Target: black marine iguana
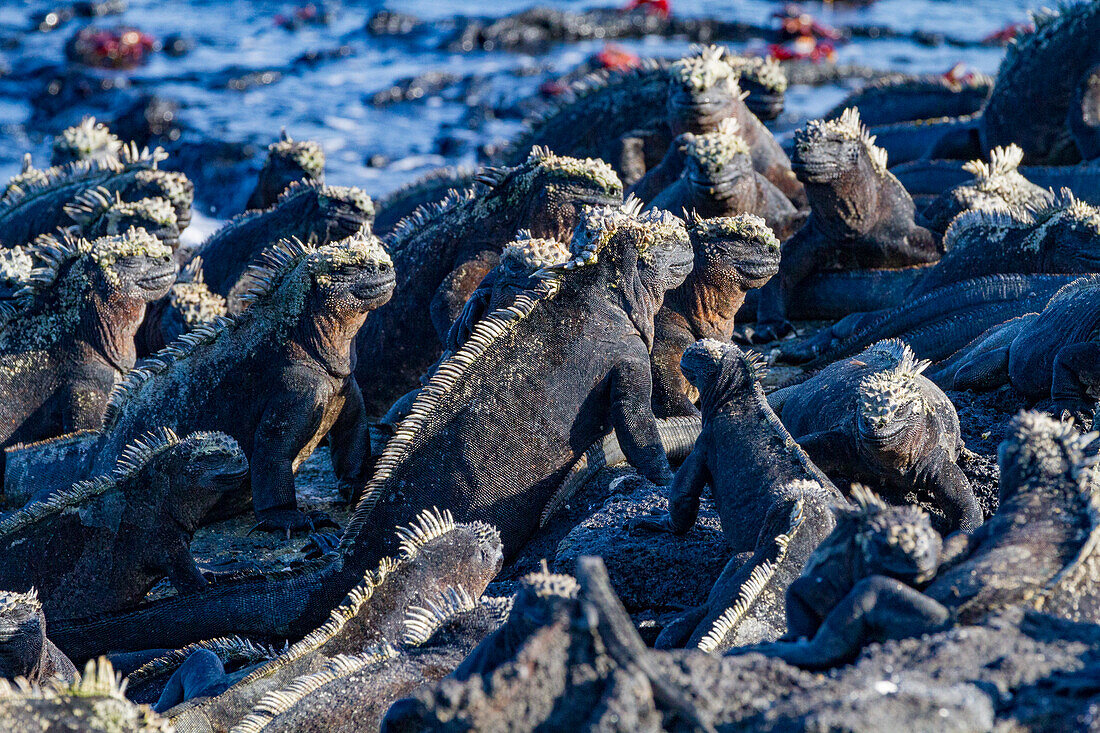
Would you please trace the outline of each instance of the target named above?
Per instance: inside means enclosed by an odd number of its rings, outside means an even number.
[[[101,187],[111,195],[118,191],[126,201],[160,196],[168,199],[176,210],[177,225],[181,231],[190,223],[193,186],[182,174],[159,170],[156,166],[168,156],[159,148],[151,153],[132,145],[124,147],[120,155],[100,162],[82,161],[48,169],[25,185],[10,185],[0,202],[0,245],[7,247],[26,245],[39,235],[54,233],[57,228],[63,228],[73,223],[64,208],[86,191]]]
[[[71,683],[76,677],[76,667],[47,637],[46,620],[36,591],[32,588],[27,592],[0,591],[0,678],[11,680],[20,676],[34,684],[42,684],[55,677]]]
[[[450,195],[443,203],[422,208],[398,225],[388,242],[399,280],[393,300],[369,318],[358,337],[356,377],[363,392],[367,414],[383,415],[397,398],[416,386],[420,377],[441,354],[440,333],[446,333],[481,280],[496,264],[502,247],[513,240],[519,228],[528,230],[537,238],[567,239],[584,206],[619,204],[623,189],[615,173],[603,161],[570,159],[536,147],[522,164],[511,168],[483,170],[479,177],[488,190],[471,189]]]
[[[0,392],[5,398],[0,404],[0,446],[39,440],[75,430],[96,428],[105,411],[110,390],[136,362],[134,338],[149,303],[167,293],[177,270],[169,248],[142,230],[130,230],[120,235],[103,237],[95,240],[48,238],[28,250],[30,268],[12,303],[0,303]]]
[[[288,186],[296,182],[324,184],[325,156],[320,144],[312,141],[295,141],[283,128],[279,140],[268,146],[266,159],[258,175],[257,183],[246,204],[246,209],[267,209],[275,205]]]
[[[997,513],[974,535],[956,533],[946,539],[938,571],[922,592],[901,580],[879,574],[862,579],[830,608],[816,607],[812,613],[821,619],[812,637],[746,648],[742,651],[758,651],[807,667],[832,667],[852,657],[868,642],[923,634],[960,624],[978,624],[999,611],[1016,606],[1031,607],[1076,621],[1096,622],[1100,617],[1100,590],[1095,581],[1098,559],[1095,545],[1100,494],[1095,468],[1096,456],[1087,452],[1096,434],[1080,436],[1070,424],[1059,423],[1042,414],[1023,412],[1012,421],[1009,435],[1002,443],[998,452],[1000,504]]]
[[[788,198],[765,177],[754,170],[748,147],[737,132],[736,118],[728,118],[720,122],[717,131],[699,134],[685,133],[673,142],[684,160],[683,171],[677,181],[652,197],[649,206],[676,212],[690,210],[702,218],[748,214],[761,216],[781,240],[788,238],[801,224],[803,219]],[[644,178],[636,188],[643,188],[646,183]]]
[[[932,262],[940,258],[933,233],[914,223],[915,208],[911,197],[886,167],[886,155],[861,123],[857,109],[849,109],[836,121],[813,120],[796,132],[793,167],[806,188],[812,210],[805,226],[783,244],[780,272],[762,291],[758,307],[758,324],[753,339],[760,342],[773,340],[792,330],[785,313],[792,293],[805,278],[817,270],[896,267]]]
[[[858,108],[864,124],[875,126],[896,124],[902,122],[968,115],[978,111],[987,99],[994,84],[993,78],[978,72],[968,73],[959,78],[949,74],[910,74],[898,73],[888,74],[850,93],[837,105],[824,115],[824,119],[837,119],[849,108]]]
[[[1013,319],[981,337],[931,377],[944,388],[986,390],[1009,384],[1032,401],[1051,399],[1056,413],[1066,411],[1085,426],[1090,425],[1100,383],[1100,275],[1090,275],[1075,280],[1055,293],[1040,313]]]
[[[97,123],[94,117],[87,116],[78,124],[65,129],[54,138],[51,147],[51,166],[60,166],[79,161],[90,161],[101,162],[117,157],[122,153],[123,142],[102,123]]]
[[[480,185],[476,182],[477,170],[473,168],[459,167],[446,167],[436,169],[385,195],[375,199],[376,214],[372,227],[374,232],[385,239],[403,219],[412,214],[420,207],[438,203],[446,199],[452,190],[463,190]]]
[[[698,414],[693,403],[696,393],[680,373],[680,360],[685,350],[698,340],[705,338],[729,341],[733,333],[734,317],[744,300],[747,291],[760,287],[779,270],[779,242],[762,218],[749,214],[736,216],[702,219],[690,215],[688,221],[694,256],[693,270],[683,284],[666,295],[664,304],[655,319],[654,341],[651,356],[654,414],[658,417]]]
[[[112,395],[95,448],[92,473],[103,469],[123,447],[142,432],[163,425],[184,434],[197,430],[220,430],[236,438],[250,462],[252,504],[263,527],[288,531],[313,525],[311,519],[296,509],[293,472],[327,434],[338,478],[345,484],[356,480],[369,443],[359,390],[351,374],[353,339],[369,312],[388,300],[394,285],[393,265],[378,239],[365,230],[350,237],[321,247],[287,240],[264,253],[249,272],[251,306],[233,320],[220,319],[189,333],[129,374]]]
[[[684,132],[702,133],[712,130],[721,119],[735,116],[752,150],[755,167],[797,202],[801,201],[801,187],[791,174],[788,159],[758,117],[770,119],[788,84],[780,67],[771,61],[728,54],[724,48],[712,46],[697,48],[691,55],[672,62],[646,60],[639,68],[620,73],[598,72],[574,86],[561,104],[527,123],[528,130],[513,141],[502,157],[506,163],[517,164],[532,146],[545,146],[564,155],[598,158],[609,161],[627,184],[633,184],[662,160],[674,137]],[[681,171],[669,170],[666,185],[671,184]],[[753,90],[746,99],[738,82]]]
[[[248,283],[242,280],[249,264],[264,252],[274,247],[282,240],[295,238],[313,246],[323,246],[354,235],[365,227],[369,227],[375,212],[370,197],[359,188],[327,186],[319,183],[291,183],[271,207],[263,210],[249,211],[234,217],[203,242],[195,251],[194,256],[202,258],[203,279],[212,291],[229,299],[231,313],[241,310]]]
[[[167,577],[180,593],[201,589],[207,582],[189,553],[190,540],[199,523],[225,492],[236,488],[247,473],[248,464],[236,441],[221,433],[194,433],[181,440],[169,429],[158,429],[138,438],[121,453],[113,470],[27,505],[0,520],[0,586],[21,590],[37,589],[50,621],[127,608],[139,602],[159,579]]]
[[[431,612],[434,600],[454,594],[466,599],[479,598],[500,567],[502,560],[499,537],[491,527],[478,525],[482,553],[461,553],[454,559],[444,559],[435,548],[447,544],[447,536],[455,525],[449,513],[432,510],[408,528],[400,527],[397,534],[402,544],[399,556],[385,558],[357,584],[330,614],[328,620],[272,660],[223,680],[230,685],[221,694],[172,706],[174,690],[167,690],[156,707],[166,712],[178,727],[205,725],[225,731],[239,721],[267,694],[284,688],[300,676],[317,672],[340,655],[357,655],[379,645],[398,647],[407,642],[424,642],[436,620]],[[134,673],[139,679],[154,673],[159,664],[156,660]]]
[[[826,474],[880,487],[889,492],[891,501],[901,503],[909,491],[924,492],[946,517],[951,528],[972,531],[982,523],[982,511],[966,477],[955,463],[964,449],[958,416],[951,401],[934,383],[922,374],[929,362],[918,361],[909,346],[900,341],[893,339],[875,344],[854,357],[833,363],[802,383],[771,393],[768,402],[800,445]]]
[[[73,223],[68,229],[71,234],[91,240],[99,237],[120,235],[131,228],[145,229],[175,252],[179,247],[180,228],[177,221],[175,208],[167,198],[154,197],[125,201],[117,190],[113,193],[101,187],[97,187],[81,194],[63,208]]]

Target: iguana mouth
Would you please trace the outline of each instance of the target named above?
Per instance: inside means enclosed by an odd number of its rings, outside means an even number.
[[[219,473],[214,479],[215,483],[219,484],[232,486],[240,483],[249,474],[249,469],[246,467],[231,473]]]
[[[736,268],[740,273],[750,279],[760,279],[773,276],[778,272],[779,266],[778,257],[777,259],[738,262]]]
[[[389,296],[396,284],[396,278],[394,270],[390,269],[380,273],[369,281],[361,279],[356,281],[351,288],[352,293],[361,300],[370,301]]]
[[[137,283],[141,288],[150,291],[167,290],[175,280],[176,274],[174,270],[167,268],[156,273],[148,275],[139,279]]]

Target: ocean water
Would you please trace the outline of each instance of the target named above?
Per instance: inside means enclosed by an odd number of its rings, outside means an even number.
[[[329,183],[360,186],[378,196],[438,165],[476,163],[478,145],[505,140],[520,128],[519,114],[470,115],[465,95],[452,88],[417,100],[383,107],[372,105],[370,96],[401,79],[434,70],[477,78],[469,88],[489,110],[516,110],[546,80],[568,72],[604,47],[601,41],[556,45],[537,55],[504,51],[457,53],[437,49],[432,33],[413,41],[372,37],[364,30],[368,19],[380,8],[404,12],[439,23],[442,31],[456,15],[502,16],[537,4],[526,0],[499,0],[490,4],[438,0],[328,3],[332,22],[286,30],[275,19],[294,13],[294,3],[234,0],[130,0],[124,13],[96,20],[96,25],[128,24],[160,39],[178,33],[194,41],[194,49],[178,59],[154,52],[146,65],[128,72],[94,72],[177,101],[185,137],[266,146],[284,127],[295,137],[319,140],[327,153]],[[57,7],[57,3],[0,1],[0,177],[15,173],[24,150],[32,152],[37,165],[48,161],[49,132],[31,123],[34,82],[47,69],[64,67],[64,43],[85,21],[77,19],[50,33],[28,31],[32,15]],[[1024,21],[1035,4],[1026,0],[882,0],[861,9],[810,1],[800,6],[823,22],[838,26],[882,25],[901,32],[922,31],[974,42],[1010,23]],[[979,71],[994,74],[1004,49],[988,46],[926,45],[906,39],[857,40],[837,47],[837,61],[906,72],[943,72],[960,61]],[[673,14],[765,23],[784,3],[760,0],[672,0]],[[779,130],[826,111],[843,98],[850,84],[824,87],[792,87]],[[688,50],[686,41],[652,38],[614,42],[639,55],[670,55]],[[237,89],[226,80],[266,72],[273,81]],[[542,3],[572,9],[601,6],[594,2]],[[306,53],[332,56],[311,64],[295,63]],[[764,50],[764,41],[729,45],[749,51]],[[208,206],[206,216],[220,218]]]

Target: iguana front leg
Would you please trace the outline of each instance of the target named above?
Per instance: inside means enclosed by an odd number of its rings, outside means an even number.
[[[752,339],[754,343],[763,343],[775,340],[791,332],[794,328],[787,318],[787,310],[790,294],[796,286],[817,269],[819,260],[818,252],[820,244],[812,225],[809,223],[782,245],[780,272],[760,290],[757,320]]]
[[[453,270],[445,277],[433,296],[430,307],[430,315],[441,344],[446,344],[449,330],[462,311],[467,301],[485,277],[499,263],[499,254],[493,250],[483,250],[464,260],[457,262]]]
[[[760,652],[798,666],[813,669],[830,668],[855,658],[866,643],[916,636],[945,628],[951,617],[950,611],[935,600],[896,580],[881,575],[862,579],[827,616],[812,639],[789,642],[777,642],[741,648],[730,653]]]
[[[350,500],[356,489],[365,484],[369,477],[371,451],[368,425],[365,415],[363,399],[357,383],[352,376],[347,381],[344,387],[344,403],[340,413],[328,434],[332,466],[339,481],[339,490],[344,500]]]
[[[982,509],[965,474],[951,459],[942,447],[937,447],[926,459],[918,469],[914,484],[915,489],[928,491],[937,500],[937,504],[944,512],[952,527],[967,532],[971,532],[981,526],[984,520]]]
[[[1009,364],[1010,346],[1006,345],[976,355],[969,359],[957,369],[946,386],[948,389],[985,391],[994,389],[1009,382]]]
[[[1097,394],[1100,389],[1100,342],[1092,341],[1068,345],[1060,350],[1054,360],[1052,379],[1051,396],[1056,414],[1067,411],[1078,424],[1086,427],[1090,425],[1092,411],[1095,401],[1089,394]]]
[[[610,374],[610,421],[616,432],[619,443],[629,463],[643,476],[659,486],[671,484],[673,475],[661,440],[651,404],[652,382],[648,352],[639,353],[632,354],[617,365]]]
[[[681,535],[690,530],[696,522],[702,492],[705,486],[710,480],[710,474],[706,464],[706,450],[698,440],[695,447],[677,471],[672,482],[669,498],[669,511],[655,516],[646,516],[635,518],[628,523],[627,528],[664,532]]]
[[[177,546],[173,547],[165,569],[171,585],[182,595],[196,592],[205,588],[208,582],[195,561],[186,542],[180,541]]]

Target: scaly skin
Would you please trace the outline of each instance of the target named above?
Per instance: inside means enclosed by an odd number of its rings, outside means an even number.
[[[1100,591],[1095,582],[1097,561],[1095,542],[1100,503],[1094,457],[1085,452],[1095,435],[1079,436],[1069,424],[1059,423],[1041,414],[1024,412],[1012,421],[1009,435],[999,448],[1000,504],[997,513],[975,535],[955,534],[946,539],[939,570],[922,592],[901,580],[877,574],[861,580],[826,613],[811,638],[753,648],[802,667],[830,667],[852,658],[868,642],[903,638],[948,628],[956,624],[977,624],[1004,610],[1021,606],[1035,608],[1075,621],[1095,622],[1100,616]]]
[[[567,158],[536,148],[522,164],[507,169],[484,169],[478,179],[489,188],[451,194],[443,203],[419,209],[400,224],[388,240],[388,248],[393,256],[398,279],[394,299],[369,319],[358,336],[356,377],[363,393],[368,415],[383,415],[397,398],[416,387],[420,379],[442,352],[439,334],[446,333],[483,277],[496,265],[501,250],[523,228],[537,238],[567,239],[585,206],[620,203],[623,190],[615,173],[601,161]]]
[[[51,621],[127,608],[139,602],[159,579],[167,577],[181,594],[203,588],[207,583],[188,550],[191,538],[201,519],[227,491],[237,488],[249,467],[236,441],[221,433],[195,433],[181,440],[165,428],[146,434],[127,447],[111,472],[30,503],[0,521],[0,586],[18,590],[36,588]]]
[[[752,149],[757,169],[783,190],[801,201],[800,186],[790,173],[789,161],[756,115],[770,119],[782,108],[781,100],[786,88],[786,78],[776,63],[729,54],[723,48],[711,46],[673,62],[645,60],[639,68],[624,72],[597,72],[573,87],[563,103],[527,123],[528,129],[503,152],[503,161],[517,164],[532,146],[545,146],[563,155],[598,158],[609,161],[627,185],[637,182],[648,169],[663,159],[674,137],[684,132],[711,132],[722,118],[736,116]],[[746,101],[741,101],[741,79],[751,91]],[[672,169],[664,185],[672,183],[681,171]]]
[[[9,186],[0,203],[0,229],[3,233],[0,243],[3,247],[24,246],[41,234],[50,234],[73,223],[65,208],[82,193],[101,187],[111,195],[117,192],[127,201],[159,196],[170,199],[176,211],[177,225],[181,231],[189,224],[193,192],[190,182],[180,174],[157,170],[157,164],[167,156],[160,148],[151,153],[130,146],[124,147],[120,156],[99,162],[82,161],[41,171],[25,185]]]
[[[896,267],[935,261],[940,257],[933,234],[914,223],[914,204],[908,193],[886,169],[886,156],[863,127],[857,110],[849,109],[838,121],[812,121],[796,133],[793,165],[809,196],[811,212],[806,224],[783,245],[780,273],[761,292],[754,341],[767,342],[790,332],[791,326],[787,318],[787,303],[800,283],[809,275],[819,270]]]
[[[103,236],[117,236],[132,228],[140,228],[151,234],[175,252],[179,244],[180,229],[172,202],[166,198],[156,197],[125,201],[117,190],[113,195],[105,189],[97,187],[81,194],[72,203],[65,205],[65,211],[74,224],[68,229],[72,235],[91,240]]]
[[[982,511],[965,476],[956,464],[963,449],[959,420],[952,403],[933,382],[921,374],[929,363],[918,361],[907,344],[893,339],[875,344],[854,357],[831,364],[806,381],[771,394],[768,400],[793,436],[821,469],[832,477],[878,486],[889,493],[890,500],[900,504],[910,491],[930,495],[936,507],[942,510],[951,527],[973,532],[982,522]]]
[[[941,234],[946,232],[955,217],[967,210],[1002,208],[1040,208],[1051,200],[1049,191],[1028,181],[1018,170],[1023,154],[1022,149],[1013,144],[1005,148],[995,148],[989,153],[990,163],[975,159],[965,164],[962,169],[973,176],[972,180],[956,185],[945,191],[920,213],[918,221],[931,231]]]
[[[96,122],[95,117],[87,116],[80,123],[64,130],[54,138],[51,148],[51,166],[60,166],[79,161],[89,161],[102,162],[119,156],[123,147],[122,141],[109,130],[106,125]]]
[[[349,238],[319,247],[290,240],[267,252],[249,272],[253,303],[239,317],[202,326],[157,354],[144,368],[132,372],[112,397],[96,446],[90,474],[103,469],[137,435],[161,424],[183,434],[198,430],[219,430],[235,437],[248,457],[253,508],[264,527],[287,531],[312,526],[311,519],[296,509],[294,472],[327,434],[337,475],[345,486],[356,481],[369,445],[361,399],[351,372],[353,339],[369,312],[388,300],[394,285],[393,265],[378,239],[365,230]]]
[[[1079,86],[1074,102],[1070,107],[1068,126],[1083,160],[1100,160],[1100,63],[1088,71],[1085,79]]]
[[[918,120],[968,115],[978,111],[987,99],[993,85],[993,79],[985,74],[973,73],[960,80],[952,79],[942,74],[915,75],[898,73],[888,75],[864,86],[848,95],[843,101],[823,116],[827,119],[838,119],[846,108],[858,108],[865,124],[875,126]]]
[[[165,711],[182,730],[205,725],[217,730],[226,730],[238,722],[267,694],[284,688],[300,676],[318,672],[340,655],[361,655],[380,645],[397,648],[408,642],[422,643],[445,619],[433,613],[440,605],[445,610],[452,598],[464,601],[459,611],[469,610],[499,569],[501,561],[499,538],[491,527],[480,526],[487,552],[459,558],[459,571],[430,552],[420,552],[416,543],[408,544],[397,557],[385,559],[359,583],[330,615],[330,619],[271,661],[222,679],[229,687],[216,696],[187,702],[189,694],[170,680],[157,705],[157,711]],[[454,525],[448,514],[435,514],[432,520],[441,530]],[[405,543],[418,536],[419,524],[410,529],[400,529],[398,535]],[[191,680],[192,686],[210,688],[211,679]],[[182,666],[173,677],[184,678],[187,670]]]
[[[769,227],[758,216],[746,215],[705,219],[689,217],[689,232],[694,253],[694,265],[691,273],[682,285],[667,294],[664,305],[656,316],[654,345],[651,354],[654,414],[660,418],[698,414],[694,404],[697,393],[680,372],[680,360],[685,350],[699,339],[707,338],[728,342],[732,336],[735,316],[744,301],[746,291],[762,287],[779,269],[779,243]]]
[[[372,226],[374,231],[380,236],[385,238],[392,232],[402,219],[412,214],[420,207],[438,203],[444,200],[452,190],[463,190],[476,186],[476,169],[463,167],[457,168],[446,167],[434,170],[407,184],[375,200],[376,215]]]
[[[754,170],[749,148],[737,132],[737,120],[731,117],[721,121],[716,131],[702,134],[685,133],[677,137],[673,144],[677,149],[668,153],[681,161],[683,170],[678,180],[651,198],[649,206],[674,211],[690,211],[705,219],[742,214],[752,214],[762,217],[781,240],[788,238],[801,224],[803,219],[789,199],[764,176]],[[643,179],[636,188],[647,189],[647,181]]]
[[[703,416],[702,430],[690,455],[678,469],[670,490],[669,511],[654,518],[642,518],[634,523],[637,528],[683,534],[696,524],[700,497],[705,486],[710,485],[726,541],[734,552],[752,551],[757,545],[760,529],[773,505],[786,497],[786,486],[796,481],[812,481],[826,488],[837,501],[844,501],[838,491],[797,444],[768,405],[758,378],[763,367],[758,356],[730,344],[706,338],[689,347],[681,361],[682,373],[700,392]]]
[[[284,129],[279,140],[269,146],[263,167],[259,173],[257,183],[246,204],[246,208],[256,210],[268,209],[276,204],[287,187],[296,182],[324,184],[325,156],[320,144],[310,141],[294,141]]]
[[[34,684],[42,684],[56,677],[66,682],[73,682],[77,676],[75,666],[46,636],[46,620],[36,592],[33,588],[26,593],[0,591],[0,677],[10,680],[21,677]]]
[[[1090,275],[1075,280],[1058,291],[1038,315],[1016,319],[999,328],[995,338],[984,338],[933,377],[937,383],[950,389],[993,389],[1008,383],[1030,400],[1052,399],[1055,412],[1067,411],[1083,425],[1089,425],[1097,390],[1100,386],[1100,337],[1100,276]]]
[[[166,294],[177,270],[169,248],[142,230],[131,230],[121,235],[104,237],[91,242],[83,239],[60,241],[49,239],[27,250],[32,266],[14,297],[14,305],[0,314],[5,324],[0,336],[0,393],[6,397],[0,404],[0,447],[20,442],[34,441],[98,425],[104,413],[110,391],[136,361],[134,337],[145,313],[146,304]]]
[[[126,699],[118,678],[107,659],[89,662],[78,680],[70,682],[56,680],[46,681],[40,686],[26,680],[16,680],[16,685],[0,680],[0,718],[11,731],[40,730],[91,733],[170,733],[173,729],[169,722],[145,706],[138,706]]]
[[[250,263],[284,239],[296,238],[308,244],[323,246],[352,236],[365,227],[369,228],[374,212],[373,204],[368,196],[358,188],[325,186],[319,183],[304,182],[291,184],[270,208],[246,212],[233,218],[201,244],[194,255],[202,258],[204,280],[212,291],[227,298],[230,303],[230,311],[235,313],[241,311],[248,283],[242,279]]]

